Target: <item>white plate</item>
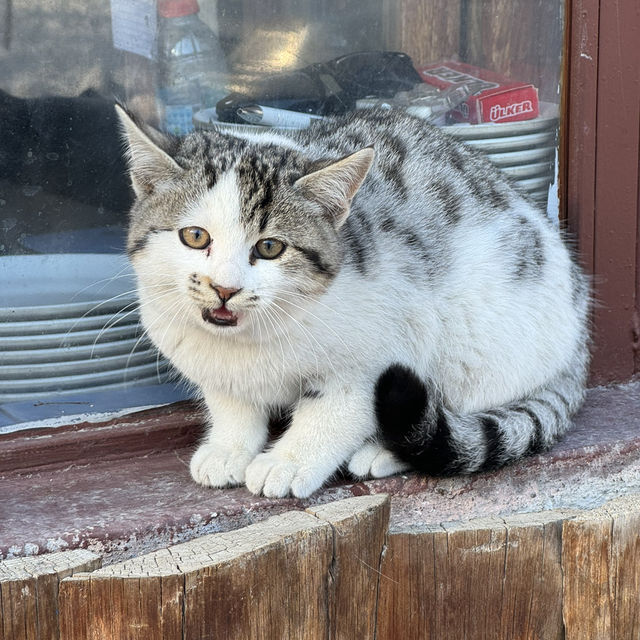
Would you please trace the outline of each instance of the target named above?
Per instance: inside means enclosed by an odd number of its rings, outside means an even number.
[[[50,319],[73,318],[111,314],[130,309],[137,301],[137,297],[123,294],[117,296],[112,300],[97,299],[84,302],[54,305],[17,307],[0,309],[0,324],[7,322],[18,322],[22,321],[37,322]]]
[[[9,351],[0,351],[0,363],[4,365],[31,364],[61,362],[68,362],[108,356],[128,354],[135,350],[135,353],[146,351],[154,348],[146,338],[132,338],[118,341],[85,345],[38,349],[28,349]]]
[[[552,146],[548,147],[543,147],[510,152],[486,154],[492,163],[501,168],[515,166],[519,165],[544,161],[554,163],[556,148]]]
[[[464,143],[475,148],[490,153],[501,153],[509,151],[519,151],[551,146],[554,145],[556,136],[555,131],[544,131],[525,135],[501,137],[486,139],[463,140]]]
[[[552,176],[548,177],[534,178],[529,179],[521,180],[516,183],[519,189],[523,189],[528,192],[538,191],[544,189],[546,190],[553,181]]]
[[[548,185],[546,188],[539,190],[527,191],[528,196],[537,201],[546,205],[548,198],[549,194],[549,190]]]
[[[132,269],[126,257],[119,254],[53,254],[49,255],[15,255],[0,257],[0,280],[3,284],[0,294],[0,321],[24,321],[54,318],[65,318],[82,315],[103,301],[109,301],[109,311],[117,307],[121,299],[127,303],[134,298],[135,282]]]
[[[553,177],[554,165],[548,162],[546,163],[540,163],[521,165],[510,167],[502,167],[501,170],[506,174],[517,181],[535,177]]]
[[[0,336],[20,336],[79,332],[94,330],[97,336],[100,331],[113,327],[135,324],[139,322],[137,304],[130,309],[121,313],[73,318],[64,318],[36,321],[8,322],[0,322]]]
[[[0,352],[5,351],[41,349],[52,349],[77,345],[94,345],[122,340],[130,339],[141,335],[142,329],[139,324],[130,324],[106,329],[101,332],[94,330],[52,334],[17,336],[0,337]]]
[[[165,383],[171,376],[171,374],[161,370],[160,376],[155,372],[150,376],[138,378],[134,381],[93,386],[86,389],[80,388],[76,389],[44,391],[39,392],[36,397],[31,391],[12,393],[0,391],[0,403],[19,402],[31,402],[38,403],[48,400],[52,402],[58,402],[69,396],[75,396],[81,393],[88,391],[92,393],[105,391],[130,389],[140,386],[155,385]]]
[[[156,351],[152,350],[130,354],[125,354],[65,362],[30,364],[4,365],[0,366],[0,389],[13,386],[20,381],[42,378],[47,378],[63,376],[71,376],[113,371],[114,372],[120,371],[125,375],[131,369],[140,365],[158,361],[162,364],[163,360]]]
[[[76,390],[89,389],[99,385],[132,383],[140,378],[149,378],[158,372],[163,373],[168,368],[168,364],[164,362],[157,363],[155,361],[129,368],[125,371],[121,370],[92,373],[76,375],[36,378],[2,383],[0,387],[0,401],[6,401],[4,395],[31,392],[33,399],[41,392],[54,392],[58,390]]]

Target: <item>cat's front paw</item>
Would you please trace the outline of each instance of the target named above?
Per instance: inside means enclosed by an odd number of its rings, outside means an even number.
[[[290,494],[299,498],[306,498],[322,486],[328,475],[320,472],[320,470],[283,456],[274,451],[258,454],[246,470],[246,486],[253,493],[257,495],[261,493],[268,497],[284,497]]]
[[[192,478],[199,484],[211,487],[222,487],[243,484],[245,480],[245,470],[255,455],[245,449],[225,450],[216,444],[206,443],[201,445],[191,459],[190,470]]]
[[[348,465],[348,469],[351,474],[359,478],[371,477],[378,478],[396,474],[409,469],[409,465],[398,460],[392,453],[376,442],[368,442],[359,449],[352,457]]]

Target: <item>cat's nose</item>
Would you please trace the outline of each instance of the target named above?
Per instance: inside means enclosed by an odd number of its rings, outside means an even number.
[[[218,285],[212,285],[212,288],[215,290],[222,302],[226,303],[231,297],[238,293],[241,289],[237,288],[233,288],[225,287]]]

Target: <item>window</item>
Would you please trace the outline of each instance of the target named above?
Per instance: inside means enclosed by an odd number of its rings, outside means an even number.
[[[267,113],[286,126],[306,126],[298,111],[320,115],[379,104],[408,107],[485,152],[557,220],[557,137],[565,7],[562,0],[374,0],[358,3],[341,0],[167,0],[35,0],[28,2],[0,1],[0,90],[0,431],[47,417],[67,421],[68,416],[168,403],[188,396],[187,390],[171,379],[168,366],[141,334],[135,303],[135,283],[125,256],[127,212],[132,200],[113,103],[116,95],[143,119],[180,134],[192,127],[263,127]],[[215,105],[226,98],[227,111]]]

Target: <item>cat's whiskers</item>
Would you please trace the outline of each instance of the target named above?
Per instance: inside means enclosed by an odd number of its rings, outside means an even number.
[[[92,346],[91,355],[92,357],[97,344],[104,332],[110,329],[130,315],[138,312],[139,308],[138,304],[136,303],[135,307],[129,311],[123,316],[119,318],[119,314],[113,314],[110,319],[103,326],[94,340]],[[156,301],[165,295],[169,295],[169,292],[167,292],[156,296],[151,300]],[[143,329],[143,333],[140,339],[145,336],[146,332]],[[140,320],[138,320],[137,325],[142,326]]]
[[[163,335],[163,339],[176,317],[180,315],[187,316],[180,311],[186,310],[188,303],[184,300],[179,298],[165,309],[145,327],[143,327],[143,332],[131,351],[125,368],[128,367],[131,358],[134,354],[136,348],[140,341],[146,338],[151,339],[150,334],[150,330],[168,314],[175,312],[168,324],[166,329]],[[160,350],[156,346],[156,374],[159,382],[161,380],[160,361],[161,354]],[[156,299],[161,297],[157,295]]]
[[[276,392],[276,396],[284,386],[284,375],[287,366],[287,362],[282,341],[280,337],[280,333],[274,323],[274,322],[266,310],[262,309],[258,309],[258,317],[262,317],[264,314],[265,324],[265,330],[268,334],[266,323],[267,319],[270,323],[274,334],[275,335],[279,345],[281,356],[281,365],[280,374],[278,377],[280,383]]]
[[[280,311],[286,314],[290,319],[302,332],[302,334],[305,338],[315,361],[315,375],[316,379],[322,378],[320,363],[316,349],[311,341],[313,340],[322,353],[324,362],[329,362],[332,360],[324,347],[313,334],[313,333],[306,328],[303,323],[290,314],[276,303],[273,305]],[[298,401],[302,399],[303,390],[300,387],[300,391]]]
[[[289,300],[285,298],[276,295],[272,295],[274,299],[284,301],[299,309],[304,311],[312,318],[318,321],[336,337],[342,346],[348,353],[351,358],[355,361],[358,359],[350,347],[334,329],[321,318],[311,312],[308,308],[297,305]],[[277,303],[273,303],[278,307]],[[327,308],[333,310],[327,306]]]
[[[175,311],[172,318],[167,325],[160,341],[160,343],[164,342],[166,336],[176,318],[180,317],[180,315],[183,319],[187,316],[183,312],[188,309],[188,302],[180,298],[176,302],[170,309]],[[158,380],[160,380],[159,360],[161,354],[159,349],[158,351],[156,361],[156,369]],[[175,309],[176,307],[177,305],[178,309]]]
[[[313,334],[313,333],[306,328],[303,323],[290,314],[274,301],[274,306],[280,311],[286,314],[299,328],[303,333],[307,340],[315,360],[316,370],[316,377],[320,378],[320,365],[317,354],[312,344],[311,339],[319,347],[325,357],[325,361],[329,361],[330,359],[329,355],[326,350]]]
[[[149,323],[143,327],[145,334],[149,335],[149,329],[152,327],[170,311],[175,308],[178,303],[184,302],[182,298],[178,297],[179,298],[173,298],[172,303],[168,307],[164,308],[160,314]],[[173,292],[164,292],[146,300],[145,303],[150,305],[154,305],[163,298],[167,296],[173,296]]]
[[[136,342],[131,350],[126,363],[125,368],[126,370],[128,367],[131,359],[135,353],[136,349],[142,340],[149,338],[149,328],[164,316],[167,312],[172,310],[181,300],[177,300],[173,305],[169,307],[152,322],[149,327],[144,327],[142,333]],[[158,369],[158,358],[156,364]],[[158,350],[158,354],[160,353]]]
[[[265,314],[265,316],[271,324],[275,334],[278,335],[278,327],[283,331],[283,336],[287,341],[290,347],[295,360],[298,373],[299,397],[302,397],[303,390],[302,385],[303,374],[300,360],[297,354],[297,350],[291,338],[290,332],[285,322],[278,318],[277,315]],[[283,352],[283,372],[286,368],[287,362]]]
[[[183,341],[187,330],[187,323],[189,317],[187,313],[181,313],[182,318],[182,322],[178,329],[178,333],[182,336],[175,346],[176,351]],[[179,372],[175,369],[169,369],[169,372],[173,372],[171,376],[175,381],[181,378]],[[160,354],[158,351],[158,357],[155,363],[158,363],[158,359]],[[190,386],[194,383],[189,382]],[[185,380],[183,377],[182,379],[184,382]]]
[[[104,306],[121,298],[123,298],[136,294],[136,300],[127,304],[114,314],[120,313],[131,307],[138,307],[138,287],[133,288],[119,293],[109,298],[101,300],[94,305],[78,318],[69,331],[72,331],[79,321]],[[101,290],[108,284],[119,278],[127,278],[131,279],[132,275],[131,272],[122,273],[130,267],[125,266],[116,274],[107,278],[97,280],[77,291],[71,299],[72,300],[82,292],[101,283],[105,283]],[[162,285],[150,285],[153,286],[164,286]]]
[[[69,333],[73,332],[78,323],[85,318],[101,307],[124,296],[133,294],[135,291],[128,292],[130,293],[119,294],[101,302],[93,306],[83,314],[77,318],[65,334],[65,339]],[[138,301],[136,300],[127,304],[118,310],[110,314],[110,319],[127,310],[133,307],[132,311],[136,310],[138,306]]]
[[[126,318],[130,316],[138,311],[137,305],[135,308],[129,311],[122,316],[118,314],[112,314],[111,318],[105,323],[98,333],[94,340],[92,344],[91,357],[93,357],[93,353],[96,346],[105,332],[121,322]],[[139,319],[133,326],[140,325]],[[68,331],[67,335],[70,333]]]
[[[72,297],[71,296],[71,301],[75,300],[76,297],[88,289],[92,288],[100,284],[104,283],[103,287],[102,287],[97,291],[102,291],[106,285],[119,278],[127,278],[131,279],[133,277],[128,264],[126,264],[117,273],[111,276],[94,281],[82,288],[76,291]],[[127,271],[127,273],[123,272]]]
[[[136,294],[136,299],[120,308],[119,310],[112,313],[101,329],[96,339],[93,344],[94,348],[97,341],[102,335],[105,330],[112,327],[129,316],[137,311],[139,307],[138,293],[138,289],[131,289],[101,301],[89,309],[83,314],[77,318],[64,335],[64,339],[68,338],[80,321],[96,310],[103,306],[126,296]],[[120,315],[126,311],[125,316]]]
[[[335,309],[320,300],[317,296],[313,296],[307,293],[304,293],[300,291],[294,291],[286,289],[277,289],[273,288],[272,291],[289,295],[311,301],[314,304],[321,306],[329,311],[333,313],[337,313]]]
[[[252,335],[255,339],[256,335],[255,330],[257,326],[258,333],[257,340],[259,348],[257,359],[261,362],[263,348],[262,341],[262,328],[260,316],[257,312],[253,312],[256,317],[257,323],[251,322]]]

